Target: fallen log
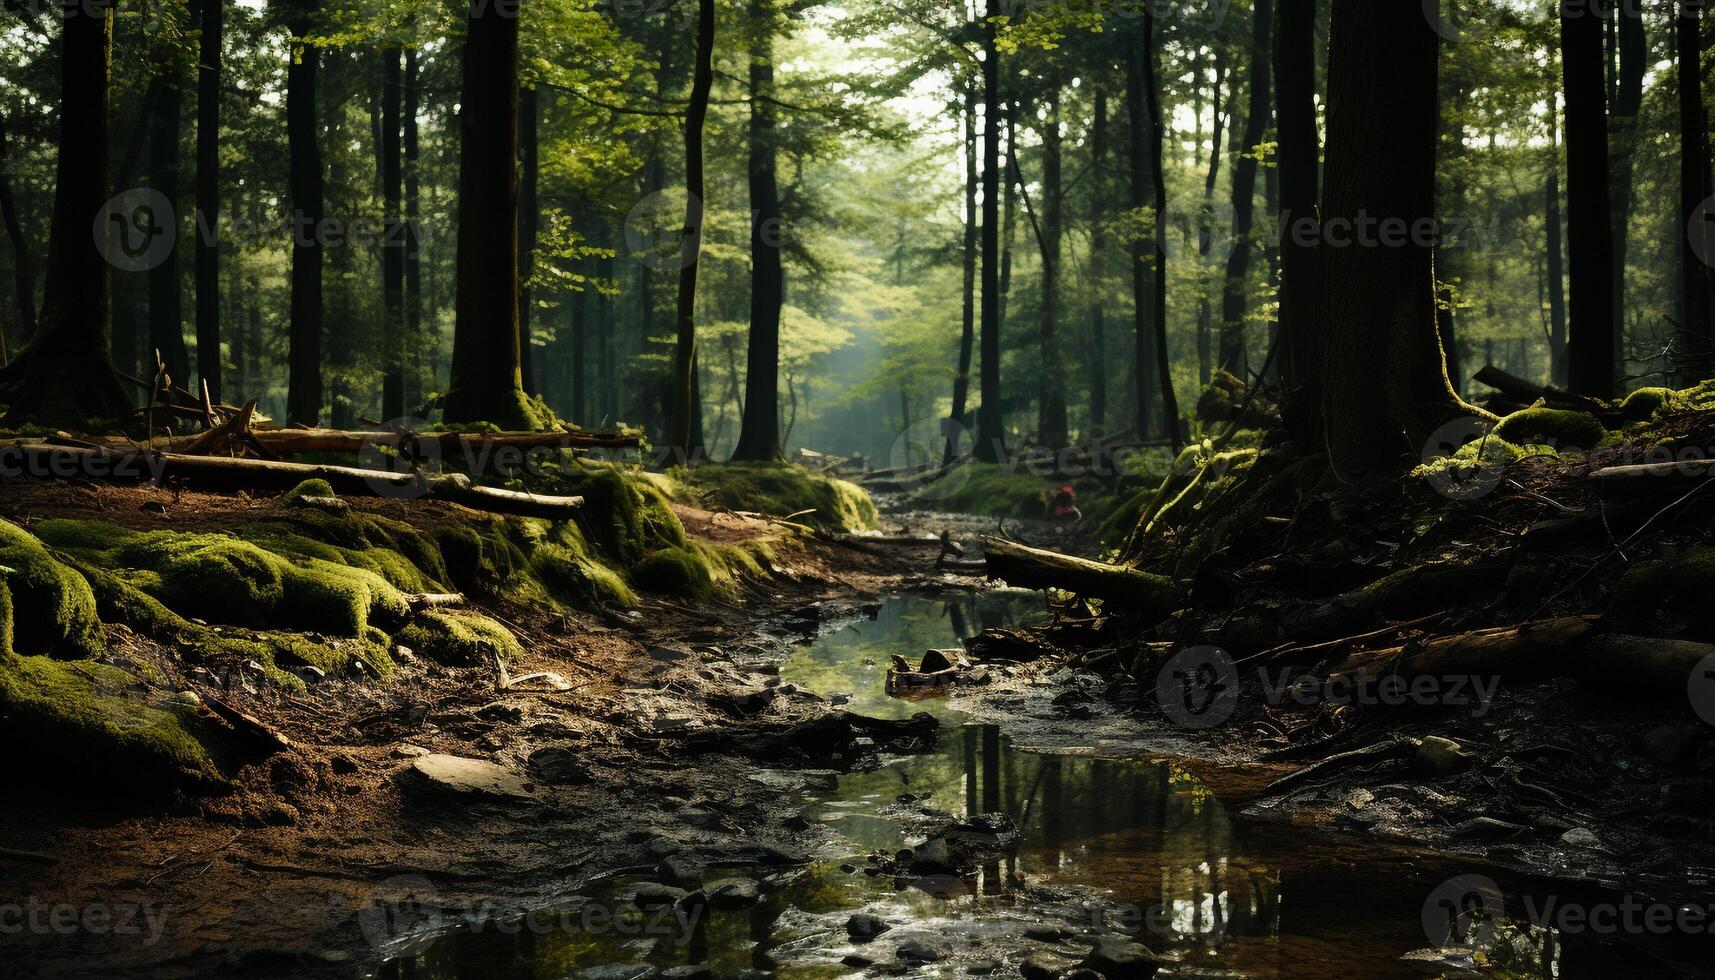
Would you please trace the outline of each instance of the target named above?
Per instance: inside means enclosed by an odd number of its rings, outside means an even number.
[[[132,450],[128,452],[19,442],[11,444],[4,469],[8,474],[40,478],[91,479],[115,482],[182,482],[211,488],[234,489],[289,489],[309,479],[325,480],[338,494],[403,499],[428,498],[456,502],[477,510],[564,519],[584,505],[580,496],[551,496],[475,485],[466,475],[452,474],[432,477],[374,469],[213,456],[193,456]]]
[[[1715,459],[1701,459],[1612,466],[1597,470],[1590,474],[1590,479],[1605,482],[1621,482],[1635,480],[1666,479],[1705,479],[1715,474]]]
[[[1162,617],[1183,608],[1186,598],[1184,591],[1170,579],[1123,565],[1112,565],[1029,547],[1007,539],[992,536],[984,538],[986,570],[990,579],[1029,589],[1058,589],[1123,604],[1126,609]]]
[[[251,432],[259,444],[279,456],[313,453],[353,454],[381,449],[449,459],[457,455],[474,460],[497,449],[613,449],[640,448],[641,434],[634,431],[571,431],[475,433],[441,432],[372,432],[329,429],[276,429]],[[144,448],[168,452],[195,452],[205,441],[204,435],[151,440]]]
[[[1543,620],[1434,638],[1393,647],[1349,652],[1338,670],[1330,676],[1336,678],[1360,672],[1373,675],[1394,674],[1403,676],[1504,675],[1517,679],[1538,678],[1564,672],[1578,664],[1577,650],[1598,628],[1600,617],[1586,615]]]
[[[1542,400],[1550,407],[1583,411],[1605,419],[1617,418],[1620,414],[1616,406],[1597,398],[1578,395],[1550,386],[1540,385],[1504,371],[1493,365],[1487,365],[1472,376],[1474,380],[1526,405]]]

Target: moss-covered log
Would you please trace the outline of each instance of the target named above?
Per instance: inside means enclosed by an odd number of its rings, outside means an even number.
[[[1152,615],[1167,615],[1183,607],[1186,598],[1183,589],[1167,578],[1122,565],[1111,565],[1033,548],[1002,538],[988,537],[983,540],[988,577],[1019,587],[1037,589],[1059,589],[1120,604],[1129,611],[1139,611]]]

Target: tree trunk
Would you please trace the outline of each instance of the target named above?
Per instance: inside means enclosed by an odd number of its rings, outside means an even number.
[[[169,206],[166,214],[152,216],[149,220],[174,239],[173,244],[156,262],[147,266],[149,309],[148,334],[151,351],[159,351],[174,382],[190,387],[189,354],[184,335],[177,241],[181,178],[179,163],[183,100],[179,79],[163,75],[158,80],[160,88],[153,102],[154,114],[150,127],[149,152],[149,187]]]
[[[1599,0],[1564,0],[1560,8],[1561,53],[1566,110],[1568,254],[1570,270],[1569,388],[1573,393],[1610,398],[1614,387],[1613,259],[1609,189],[1603,58],[1603,26]]]
[[[36,329],[37,313],[35,297],[37,272],[37,259],[23,228],[22,220],[14,197],[7,162],[7,135],[5,118],[0,116],[0,218],[4,223],[7,236],[13,252],[14,288],[19,317],[19,327],[16,338],[20,344],[27,344],[33,337]],[[9,350],[4,359],[10,361]]]
[[[1160,46],[1153,12],[1146,6],[1144,15],[1145,80],[1148,109],[1153,137],[1151,148],[1152,159],[1153,201],[1155,211],[1153,312],[1158,380],[1162,402],[1162,426],[1176,455],[1184,447],[1176,397],[1171,375],[1171,360],[1167,335],[1167,205],[1163,151],[1168,124],[1161,110],[1159,71]]]
[[[451,423],[491,422],[505,429],[534,428],[537,419],[522,388],[519,340],[518,160],[519,24],[516,9],[494,4],[471,4],[464,50],[460,122],[461,134],[456,308],[451,377],[444,405],[445,420]]]
[[[1681,287],[1681,321],[1674,345],[1676,380],[1687,387],[1710,376],[1712,340],[1708,261],[1713,258],[1710,214],[1704,203],[1708,196],[1703,175],[1703,158],[1707,149],[1702,89],[1700,23],[1702,4],[1699,0],[1678,0],[1676,24],[1680,159],[1679,192]]]
[[[111,238],[100,242],[90,233],[100,219],[122,220],[122,215],[102,213],[109,194],[107,125],[112,36],[111,4],[99,0],[65,4],[61,41],[61,87],[59,144],[46,285],[49,300],[30,345],[0,373],[0,396],[10,405],[4,424],[32,422],[48,427],[84,428],[91,419],[112,419],[129,414],[131,402],[112,366],[109,333],[109,249],[119,246],[112,223],[105,225]]]
[[[975,458],[981,462],[998,463],[1004,456],[1004,425],[1000,386],[1000,336],[999,229],[998,225],[1001,184],[1000,151],[1000,128],[999,55],[994,18],[1001,15],[1000,0],[987,0],[986,15],[981,29],[985,56],[982,65],[984,122],[982,191],[983,219],[981,239],[982,257],[980,319],[981,358],[980,401],[974,450]]]
[[[420,218],[420,177],[418,166],[420,147],[418,121],[420,90],[418,51],[413,48],[406,52],[403,117],[403,152],[405,233],[405,345],[414,354],[406,371],[405,400],[407,405],[418,405],[421,395],[418,387],[420,352],[425,345],[421,330],[422,303],[421,260],[418,226]]]
[[[704,210],[704,152],[703,137],[713,79],[712,58],[716,27],[715,0],[698,0],[696,55],[691,94],[685,125],[685,178],[687,194],[676,311],[676,343],[671,394],[669,447],[679,455],[678,463],[690,464],[702,455],[703,443],[698,400],[695,312],[696,291]]]
[[[1318,195],[1319,139],[1317,129],[1315,91],[1315,33],[1317,0],[1280,0],[1276,53],[1278,153],[1282,219],[1280,317],[1283,342],[1279,355],[1289,392],[1284,405],[1288,428],[1300,443],[1307,446],[1315,443],[1320,393],[1313,388],[1318,354],[1318,327],[1315,309],[1317,255],[1314,230]],[[1294,234],[1294,228],[1304,229],[1305,235]]]
[[[288,422],[313,426],[319,423],[323,399],[322,372],[323,321],[323,254],[315,232],[323,217],[324,181],[319,143],[320,126],[316,104],[319,51],[315,46],[299,45],[288,53],[286,103],[289,155],[289,191],[292,208],[292,253],[289,345]],[[287,24],[294,37],[306,36],[320,0],[300,0]]]
[[[1199,218],[1198,264],[1200,284],[1196,341],[1198,356],[1200,386],[1205,387],[1210,383],[1212,369],[1212,308],[1207,267],[1213,244],[1214,197],[1220,171],[1224,125],[1229,119],[1222,111],[1222,85],[1225,75],[1224,63],[1218,48],[1212,54],[1214,75],[1211,103],[1214,114],[1211,141],[1211,152]]]
[[[1558,111],[1555,102],[1555,93],[1551,91],[1548,99],[1550,150],[1545,188],[1545,211],[1548,295],[1550,318],[1550,380],[1555,386],[1564,387],[1567,382],[1567,365],[1566,306],[1560,171],[1560,145]]]
[[[1642,0],[1610,1],[1607,8],[1614,12],[1617,55],[1614,90],[1609,113],[1610,199],[1612,203],[1613,307],[1613,355],[1616,374],[1624,372],[1625,275],[1629,243],[1629,225],[1634,203],[1633,178],[1633,161],[1637,152],[1638,114],[1642,103],[1647,51],[1647,39],[1640,9]]]
[[[217,403],[223,400],[219,220],[221,184],[220,157],[220,127],[223,72],[224,0],[201,0],[201,26],[197,107],[197,154],[195,200],[195,312],[199,378],[207,385],[211,398]]]
[[[1450,388],[1435,323],[1433,251],[1436,141],[1438,129],[1438,38],[1413,0],[1333,0],[1329,61],[1326,165],[1321,213],[1327,248],[1322,249],[1316,301],[1324,332],[1321,356],[1322,421],[1331,464],[1345,479],[1395,469],[1416,456],[1428,435],[1461,406]],[[1351,237],[1360,220],[1394,228],[1400,247],[1359,247]]]
[[[1156,362],[1156,338],[1152,323],[1154,305],[1150,290],[1150,265],[1156,256],[1146,237],[1138,236],[1129,241],[1132,282],[1134,351],[1133,377],[1133,423],[1138,439],[1148,439],[1153,434],[1152,413],[1154,394],[1150,378]],[[1128,126],[1129,181],[1130,205],[1134,212],[1140,212],[1151,203],[1154,188],[1149,174],[1150,148],[1147,141],[1148,115],[1147,82],[1141,41],[1127,55],[1125,72]]]
[[[384,313],[382,416],[387,419],[405,418],[405,263],[409,242],[402,217],[403,173],[401,153],[402,51],[396,45],[382,48],[383,86],[380,152],[385,229],[382,252]]]
[[[962,435],[969,424],[968,411],[969,383],[975,345],[976,305],[976,283],[979,232],[976,198],[978,177],[976,120],[977,112],[977,93],[975,85],[967,82],[964,89],[962,112],[964,127],[963,157],[965,170],[964,185],[964,217],[962,263],[962,324],[958,370],[955,378],[952,410],[949,420],[943,464],[948,466],[958,458]]]
[[[1063,388],[1062,359],[1057,332],[1060,301],[1060,271],[1063,212],[1062,165],[1060,123],[1060,91],[1056,81],[1047,95],[1042,133],[1044,211],[1041,229],[1042,283],[1039,336],[1039,399],[1038,437],[1042,444],[1054,449],[1064,448],[1068,441],[1067,412]]]
[[[590,283],[586,281],[581,289],[567,304],[570,315],[570,341],[569,374],[570,420],[579,425],[587,425],[589,417],[587,394],[587,370],[586,359],[588,328],[592,304],[591,299],[592,289]]]
[[[531,282],[535,266],[535,253],[540,224],[539,178],[540,170],[540,97],[538,88],[532,87],[522,91],[520,97],[520,115],[522,166],[518,216],[520,265],[519,318],[519,347],[523,390],[530,395],[539,394],[532,330],[533,302]]]
[[[1105,311],[1105,273],[1108,267],[1106,233],[1103,226],[1106,219],[1106,182],[1103,177],[1107,154],[1108,116],[1107,94],[1097,85],[1094,94],[1094,116],[1091,133],[1091,160],[1090,179],[1092,184],[1090,222],[1090,305],[1091,341],[1089,409],[1089,429],[1084,441],[1089,442],[1102,438],[1106,431],[1108,367],[1107,363]]]
[[[747,354],[745,407],[738,442],[732,457],[736,461],[773,461],[781,459],[778,394],[780,322],[784,288],[781,250],[781,205],[777,178],[776,111],[773,101],[773,9],[769,0],[758,0],[751,6],[755,32],[749,62],[748,188],[751,213],[751,302]]]
[[[1233,171],[1233,241],[1225,272],[1222,299],[1222,321],[1219,342],[1219,362],[1222,368],[1244,378],[1247,370],[1245,324],[1247,289],[1253,243],[1251,237],[1253,227],[1255,182],[1258,168],[1257,147],[1266,138],[1272,101],[1270,58],[1274,0],[1254,0],[1250,72],[1250,88],[1245,131],[1238,146]]]

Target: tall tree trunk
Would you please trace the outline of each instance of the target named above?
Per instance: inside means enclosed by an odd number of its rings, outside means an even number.
[[[1150,290],[1151,270],[1155,255],[1147,236],[1136,233],[1128,244],[1132,280],[1134,355],[1133,371],[1133,422],[1137,438],[1147,440],[1153,433],[1154,386],[1150,379],[1156,360],[1156,340],[1152,322],[1154,305]],[[1129,203],[1135,214],[1151,204],[1153,189],[1149,164],[1151,151],[1147,138],[1149,120],[1145,60],[1139,41],[1128,52],[1125,69],[1128,127]]]
[[[773,101],[773,9],[769,0],[758,0],[752,4],[753,38],[749,62],[748,187],[751,216],[751,303],[747,353],[745,409],[733,460],[772,462],[781,458],[778,393],[780,324],[784,287],[781,248],[781,204],[777,178],[776,111]]]
[[[1212,52],[1214,76],[1211,102],[1213,117],[1209,165],[1205,180],[1198,230],[1199,277],[1200,281],[1196,341],[1198,357],[1200,387],[1206,387],[1210,381],[1212,369],[1212,304],[1207,266],[1213,243],[1214,198],[1221,166],[1224,126],[1228,119],[1222,108],[1222,85],[1225,75],[1224,63],[1218,48]]]
[[[91,419],[111,420],[128,414],[132,405],[112,366],[109,332],[109,250],[121,244],[112,237],[101,242],[90,232],[101,221],[111,237],[122,231],[113,225],[129,216],[102,213],[109,194],[107,127],[112,36],[112,4],[98,0],[66,1],[62,23],[60,129],[46,284],[49,301],[32,342],[0,374],[0,396],[10,405],[4,424],[32,422],[48,427],[84,428]]]
[[[1256,149],[1266,136],[1272,103],[1270,58],[1274,0],[1254,0],[1248,105],[1246,123],[1233,168],[1233,242],[1226,267],[1222,298],[1222,320],[1219,344],[1219,362],[1222,368],[1244,378],[1247,370],[1245,326],[1248,280],[1251,260],[1255,186],[1258,164]]]
[[[1063,387],[1062,360],[1058,335],[1058,322],[1060,311],[1060,272],[1063,213],[1062,164],[1060,122],[1060,89],[1056,81],[1051,87],[1045,102],[1046,116],[1043,122],[1043,219],[1041,227],[1042,283],[1039,335],[1039,403],[1038,432],[1040,441],[1049,448],[1060,449],[1068,443],[1068,419]]]
[[[518,159],[519,23],[516,9],[494,4],[471,4],[464,50],[460,122],[461,135],[457,264],[457,292],[451,377],[443,415],[450,423],[491,422],[507,429],[530,429],[538,422],[522,387],[519,339]]]
[[[383,86],[380,151],[385,230],[383,241],[383,289],[384,307],[382,416],[387,419],[402,419],[406,414],[405,373],[406,320],[405,307],[406,254],[410,244],[402,216],[403,170],[401,155],[402,51],[397,45],[382,48]]]
[[[962,434],[969,425],[968,406],[970,374],[974,355],[976,319],[976,284],[979,230],[976,200],[978,176],[976,123],[978,98],[975,83],[967,82],[964,87],[962,114],[964,125],[963,149],[964,165],[964,217],[962,263],[962,323],[958,369],[955,379],[952,409],[948,424],[943,465],[950,465],[958,458]]]
[[[1551,91],[1548,99],[1550,150],[1545,188],[1545,211],[1548,295],[1550,318],[1550,377],[1553,384],[1564,387],[1567,382],[1567,327],[1560,171],[1560,140],[1556,92]]]
[[[1317,252],[1314,233],[1319,184],[1318,173],[1320,151],[1315,102],[1315,33],[1317,0],[1280,0],[1275,53],[1279,174],[1282,217],[1280,315],[1283,343],[1279,355],[1289,391],[1284,407],[1289,430],[1302,445],[1314,445],[1320,395],[1312,386],[1316,375],[1318,327],[1315,309]]]
[[[1155,18],[1151,8],[1146,7],[1144,16],[1145,84],[1152,133],[1151,164],[1155,216],[1153,312],[1158,383],[1162,400],[1162,425],[1176,454],[1183,446],[1177,400],[1171,374],[1171,359],[1167,336],[1167,205],[1163,151],[1168,123],[1161,109],[1159,68],[1160,50]]]
[[[19,343],[28,343],[35,333],[37,318],[35,295],[37,274],[37,261],[35,253],[26,235],[13,192],[7,160],[7,139],[6,120],[0,115],[0,213],[13,254],[14,291],[19,317],[16,337]],[[4,351],[0,367],[10,360],[10,351]],[[0,338],[0,344],[4,344],[4,338]]]
[[[519,339],[522,382],[524,391],[532,395],[539,394],[532,332],[533,301],[531,282],[534,272],[536,247],[540,224],[539,178],[540,170],[539,126],[540,122],[540,97],[538,88],[532,87],[522,91],[520,97],[520,114],[522,162],[519,209],[518,213],[520,258]]]
[[[1457,303],[1466,263],[1468,243],[1463,241],[1438,249],[1436,256],[1437,296],[1436,313],[1438,333],[1447,363],[1449,378],[1456,393],[1463,394],[1462,374],[1457,343]],[[1439,208],[1441,212],[1462,216],[1467,214],[1467,184],[1463,168],[1455,165],[1448,168],[1453,174],[1448,191],[1448,207]],[[1464,155],[1465,129],[1460,109],[1455,112],[1445,141],[1446,151],[1441,155],[1444,161],[1460,160]],[[1442,75],[1444,80],[1451,80],[1444,101],[1463,108],[1469,96],[1469,83],[1463,66],[1457,66],[1458,71]]]
[[[1677,50],[1676,79],[1678,90],[1680,160],[1679,187],[1681,299],[1682,317],[1674,347],[1677,382],[1688,386],[1710,376],[1715,339],[1711,321],[1708,262],[1714,258],[1711,216],[1704,203],[1709,194],[1704,177],[1704,159],[1708,144],[1703,105],[1701,59],[1701,0],[1679,0],[1675,19]]]
[[[1000,152],[1001,104],[999,88],[999,52],[996,40],[997,25],[995,18],[1001,16],[1000,0],[987,0],[986,15],[982,30],[985,57],[982,65],[984,114],[982,196],[983,203],[980,342],[981,346],[980,400],[974,457],[981,462],[998,463],[1005,453],[1000,384],[1000,343],[999,230],[998,226],[1001,183]]]
[[[1320,356],[1323,425],[1332,467],[1345,479],[1395,469],[1416,456],[1426,437],[1460,405],[1449,385],[1435,324],[1433,251],[1422,231],[1433,229],[1438,108],[1438,39],[1415,0],[1333,0],[1328,78],[1327,145],[1321,216],[1330,242],[1366,219],[1415,230],[1401,247],[1333,247],[1320,250],[1317,306],[1325,334]]]
[[[566,304],[570,309],[570,361],[569,372],[570,420],[579,425],[589,425],[589,412],[587,394],[587,347],[589,330],[588,326],[593,306],[591,284],[586,281],[583,288]],[[585,259],[593,265],[594,259]]]
[[[1612,203],[1613,305],[1613,355],[1617,374],[1624,365],[1625,274],[1629,244],[1629,225],[1634,203],[1633,161],[1637,151],[1638,115],[1642,103],[1647,53],[1647,39],[1641,12],[1642,0],[1609,1],[1609,8],[1614,12],[1617,62],[1609,119],[1610,197]]]
[[[1614,358],[1613,261],[1603,60],[1603,25],[1599,0],[1564,0],[1560,8],[1561,50],[1566,110],[1568,252],[1570,276],[1569,387],[1574,393],[1604,398],[1613,395],[1615,369]]]
[[[1107,94],[1098,83],[1093,94],[1094,116],[1091,133],[1091,161],[1090,178],[1092,185],[1090,223],[1090,317],[1091,341],[1089,409],[1090,421],[1086,441],[1100,439],[1106,432],[1108,368],[1107,364],[1105,310],[1105,274],[1108,267],[1105,223],[1107,182],[1104,178],[1107,154],[1108,128],[1108,111]]]
[[[678,462],[688,464],[700,457],[703,449],[697,379],[698,363],[696,345],[695,316],[696,291],[704,210],[704,152],[703,137],[713,77],[712,54],[715,41],[716,17],[714,0],[698,0],[696,56],[690,102],[685,122],[685,178],[687,194],[676,311],[676,340],[670,407],[669,447],[679,454]]]
[[[152,217],[174,239],[173,246],[148,269],[149,320],[148,325],[149,347],[160,354],[175,384],[190,386],[189,354],[184,335],[177,238],[181,183],[180,160],[183,96],[180,79],[164,76],[160,80],[161,87],[155,100],[149,140],[149,188],[168,204],[168,213]],[[203,355],[199,349],[199,367]],[[218,363],[218,351],[213,358]]]
[[[311,45],[297,45],[288,55],[286,103],[289,156],[289,191],[291,200],[293,236],[289,341],[288,421],[311,426],[319,424],[323,395],[322,372],[323,323],[323,256],[316,230],[323,218],[324,180],[319,143],[320,127],[316,103],[319,50]],[[320,0],[299,0],[287,24],[293,36],[300,38],[307,35]]]
[[[420,152],[418,119],[420,96],[420,76],[417,49],[407,50],[404,83],[403,129],[405,236],[405,345],[412,354],[406,372],[405,397],[406,405],[418,405],[421,397],[419,387],[421,352],[425,345],[421,329],[422,308],[421,256],[418,229],[420,217],[420,175],[418,167]]]
[[[195,302],[199,376],[217,403],[223,398],[219,220],[221,181],[220,158],[220,128],[223,75],[224,0],[201,0],[201,24],[197,108],[197,153],[195,201]]]

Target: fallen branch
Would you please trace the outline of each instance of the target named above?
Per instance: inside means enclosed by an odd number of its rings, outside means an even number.
[[[1018,587],[1034,589],[1058,589],[1122,604],[1128,609],[1162,617],[1184,607],[1185,593],[1174,583],[1165,577],[1122,565],[1111,565],[1033,548],[1000,537],[987,537],[983,540],[988,578],[1001,580]]]
[[[497,449],[613,449],[640,448],[642,435],[634,431],[573,431],[474,433],[442,432],[371,432],[328,429],[278,429],[252,432],[259,444],[280,456],[313,453],[354,454],[385,449],[424,458],[458,458],[477,459]],[[166,452],[192,453],[202,436],[152,440],[146,447]]]

